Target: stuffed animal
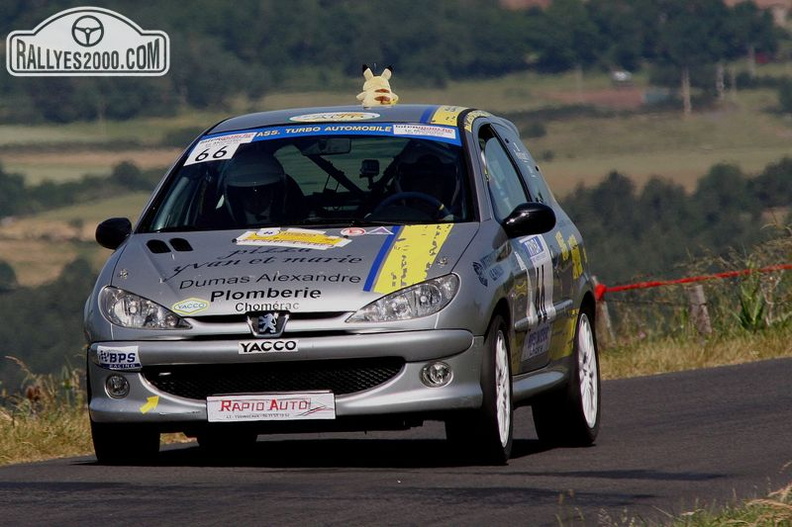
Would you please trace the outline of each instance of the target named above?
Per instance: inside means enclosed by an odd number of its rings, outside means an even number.
[[[376,76],[368,66],[364,64],[362,68],[365,81],[363,87],[363,91],[357,95],[357,99],[361,101],[364,107],[368,107],[382,105],[394,105],[400,97],[391,91],[389,81],[392,74],[392,67],[389,66],[384,69],[381,75]]]

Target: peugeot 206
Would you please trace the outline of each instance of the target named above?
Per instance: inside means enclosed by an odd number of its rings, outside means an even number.
[[[451,106],[396,105],[377,107],[327,107],[257,113],[226,119],[196,138],[161,181],[133,227],[128,218],[110,218],[96,227],[99,244],[113,250],[85,307],[89,412],[95,452],[100,463],[115,463],[156,458],[162,432],[180,432],[197,439],[200,447],[235,450],[255,443],[259,434],[329,431],[396,430],[442,420],[449,445],[465,457],[495,464],[507,463],[512,449],[515,408],[531,405],[538,439],[549,444],[593,444],[600,425],[600,384],[594,322],[594,295],[582,236],[548,189],[546,180],[511,122],[481,110]]]

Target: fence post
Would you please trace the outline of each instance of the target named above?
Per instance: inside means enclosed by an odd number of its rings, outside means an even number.
[[[698,284],[687,288],[690,312],[690,316],[692,321],[700,335],[710,335],[712,332],[711,322],[708,312],[706,298],[702,284]]]
[[[596,331],[599,344],[606,344],[614,342],[616,341],[610,317],[607,303],[603,297],[596,301],[595,313],[596,323]],[[596,276],[592,276],[592,282],[595,288],[600,284]]]

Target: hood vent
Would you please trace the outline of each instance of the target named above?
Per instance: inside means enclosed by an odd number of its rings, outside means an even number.
[[[171,245],[173,249],[179,252],[188,252],[193,250],[193,249],[187,240],[182,238],[175,238],[170,240]]]
[[[159,254],[171,252],[171,251],[167,244],[160,240],[149,240],[146,244],[149,249],[152,253]]]

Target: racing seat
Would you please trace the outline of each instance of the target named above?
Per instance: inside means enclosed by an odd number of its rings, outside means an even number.
[[[304,218],[305,198],[298,184],[284,170],[280,162],[271,153],[248,150],[234,155],[224,172],[224,204],[235,226],[246,227],[287,224]]]

